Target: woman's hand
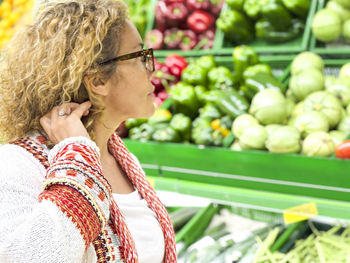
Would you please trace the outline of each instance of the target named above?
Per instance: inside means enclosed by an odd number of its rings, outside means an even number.
[[[90,138],[88,133],[81,120],[82,117],[88,115],[91,105],[91,101],[87,101],[81,104],[75,103],[66,103],[62,105],[54,107],[50,112],[45,115],[40,119],[40,123],[43,128],[52,142],[56,144],[65,139],[71,137],[84,136]]]

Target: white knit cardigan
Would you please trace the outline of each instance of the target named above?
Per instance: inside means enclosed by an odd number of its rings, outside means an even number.
[[[96,262],[97,258],[94,246],[91,243],[87,248],[84,239],[76,226],[54,203],[47,200],[38,201],[38,197],[43,190],[43,182],[45,178],[46,171],[44,167],[33,155],[17,145],[8,144],[0,146],[0,262],[31,263],[67,263]],[[118,241],[114,234],[109,237],[112,243],[111,246],[118,248]],[[60,148],[67,143],[64,142],[51,150],[51,158]],[[98,150],[92,141],[86,140],[84,143]],[[116,257],[114,262],[122,262]]]

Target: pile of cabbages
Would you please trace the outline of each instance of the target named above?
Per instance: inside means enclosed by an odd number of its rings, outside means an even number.
[[[267,150],[274,153],[299,153],[309,156],[321,156],[325,157],[333,155],[336,146],[346,140],[350,132],[350,63],[342,66],[338,75],[325,75],[324,72],[334,74],[338,73],[325,68],[324,62],[319,55],[309,52],[303,52],[296,56],[291,65],[291,77],[289,83],[289,88],[286,95],[275,89],[265,89],[256,94],[251,103],[249,114],[240,115],[233,123],[232,128],[236,140],[230,149],[237,150]]]

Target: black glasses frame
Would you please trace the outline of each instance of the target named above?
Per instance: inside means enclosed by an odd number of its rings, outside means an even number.
[[[143,57],[143,62],[145,63],[149,62],[147,61],[151,61],[151,69],[148,69],[146,64],[146,68],[152,72],[156,71],[155,70],[154,61],[153,49],[151,48],[147,48],[149,49],[144,49],[140,51],[135,52],[123,55],[113,58],[97,63],[100,65],[105,65],[105,64],[117,61],[123,61],[136,58],[139,57]]]

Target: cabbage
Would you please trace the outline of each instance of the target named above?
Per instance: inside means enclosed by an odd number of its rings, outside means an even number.
[[[324,132],[315,132],[306,137],[302,145],[302,154],[309,156],[322,156],[326,157],[332,155],[335,149],[335,145],[333,141],[331,136],[328,133]]]
[[[345,10],[345,8],[350,9],[350,1],[348,0],[334,0],[332,1],[339,3]]]
[[[291,67],[291,71],[292,75],[294,75],[304,71],[304,70],[312,68],[317,69],[321,72],[323,72],[324,66],[324,64],[322,58],[318,55],[312,52],[310,52],[306,51],[299,54],[295,57],[292,63]]]
[[[350,102],[350,83],[342,79],[337,79],[336,81],[327,88],[327,91],[331,93],[337,97],[339,99],[343,106],[347,106]]]
[[[335,82],[336,82],[337,78],[335,76],[331,75],[328,75],[324,77],[325,83],[325,87],[326,89],[330,86]]]
[[[237,140],[231,145],[230,149],[236,151],[242,151],[242,149],[238,141]]]
[[[294,126],[295,122],[295,121],[297,117],[296,116],[292,116],[288,121],[287,125],[292,127],[296,127]]]
[[[269,137],[270,135],[271,134],[276,130],[279,128],[284,127],[285,126],[278,124],[271,124],[266,126],[265,127],[265,128],[268,134]]]
[[[350,116],[350,103],[346,108],[346,114]]]
[[[339,74],[339,78],[344,80],[350,82],[350,62],[342,66],[340,71]]]
[[[251,105],[250,109],[250,113],[263,125],[274,124],[278,124],[282,123],[286,120],[287,116],[287,109],[286,100],[282,93],[275,89],[268,88],[268,89],[263,90],[256,94],[253,99]]]
[[[347,115],[347,111],[343,108],[342,107],[341,114],[341,119],[342,121],[344,117],[345,118]]]
[[[292,113],[295,107],[295,102],[290,99],[286,99],[286,105],[287,113],[287,117],[291,116]]]
[[[338,14],[338,15],[343,23],[345,21],[348,19],[350,19],[350,10],[349,10],[345,8],[341,5],[335,1],[329,1],[326,6],[326,10],[327,9],[331,10]]]
[[[331,10],[327,9],[323,9],[319,11],[316,14],[313,19],[312,26],[312,31],[316,38],[317,39],[323,42],[330,42],[336,40],[340,37],[342,28],[341,20],[337,13]]]
[[[347,133],[346,133],[342,131],[334,130],[330,132],[329,133],[329,134],[331,137],[335,145],[336,146],[341,143],[345,141],[347,137]]]
[[[268,135],[268,138],[266,142],[266,147],[270,152],[277,153],[298,153],[300,150],[300,134],[296,128],[287,126],[283,126],[277,128]]]
[[[255,125],[253,126],[247,127],[244,131],[244,132],[240,138],[239,143],[243,150],[244,149],[263,149],[265,148],[265,144],[267,137],[267,133],[266,128],[260,125]]]
[[[340,131],[342,131],[346,133],[346,134],[350,134],[350,116],[347,116],[343,118],[339,124],[337,129]]]
[[[324,79],[323,75],[319,70],[315,69],[308,69],[303,71],[296,75],[292,76],[290,82],[289,87],[292,91],[293,95],[295,96],[298,101],[304,100],[308,95],[316,91],[323,90],[324,88]]]
[[[342,30],[342,35],[347,43],[350,43],[350,19],[348,19],[348,20],[344,22]]]
[[[297,117],[301,115],[304,111],[304,101],[302,101],[297,104],[296,105],[293,110],[291,115],[292,119],[293,117]]]
[[[304,101],[304,110],[307,111],[313,111],[311,110],[319,111],[325,114],[326,118],[327,117],[330,128],[332,128],[336,126],[340,121],[341,120],[341,116],[342,106],[340,102],[334,95],[329,93],[330,92],[323,91],[320,91],[313,93],[307,97]]]
[[[297,100],[293,94],[291,90],[292,89],[288,89],[286,93],[286,98],[294,102],[295,104],[297,101]]]
[[[258,125],[259,124],[257,120],[252,116],[248,114],[242,114],[235,119],[232,125],[232,131],[236,138],[240,138],[246,128],[254,125]]]
[[[323,113],[315,111],[309,111],[303,113],[295,119],[294,123],[294,127],[301,133],[302,138],[306,137],[310,134],[317,131],[323,131],[327,132],[329,128],[328,120],[327,119]]]

